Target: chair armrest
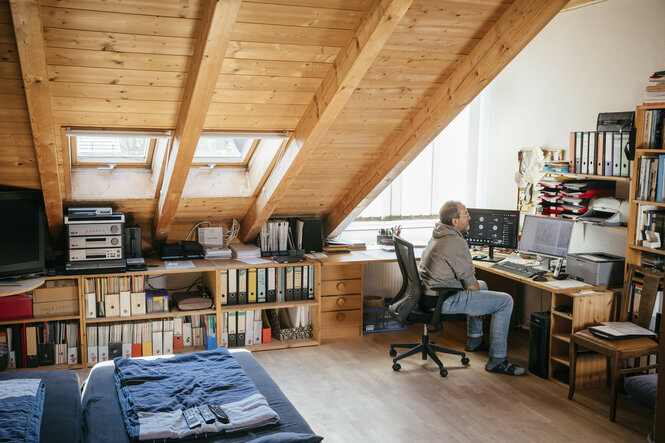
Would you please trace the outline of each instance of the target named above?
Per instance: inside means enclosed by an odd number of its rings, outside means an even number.
[[[444,301],[448,298],[463,289],[460,288],[435,287],[429,288],[437,293],[437,301],[435,306],[433,315],[432,319],[432,323],[437,324],[439,323],[441,314],[441,308]]]

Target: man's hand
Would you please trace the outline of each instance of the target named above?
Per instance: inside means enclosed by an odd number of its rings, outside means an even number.
[[[479,282],[476,279],[476,282],[471,286],[465,289],[469,290],[474,291],[480,290]]]

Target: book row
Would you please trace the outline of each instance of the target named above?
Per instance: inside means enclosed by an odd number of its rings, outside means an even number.
[[[665,109],[657,109],[653,110],[649,110],[645,111],[644,119],[643,138],[643,148],[648,149],[665,149],[665,139],[663,136],[665,121]]]
[[[574,173],[604,176],[629,177],[630,173],[631,162],[628,158],[628,151],[632,141],[630,132],[624,131],[591,131],[587,132],[570,132],[568,172]]]
[[[204,346],[209,349],[213,349],[217,347],[215,315],[202,315],[197,315],[160,319],[152,321],[120,323],[116,324],[90,325],[86,327],[87,363],[92,364],[123,356],[128,358],[133,357],[173,354],[176,350],[192,346]]]
[[[636,245],[657,249],[663,249],[662,241],[665,234],[665,208],[658,207],[654,205],[639,205],[637,211],[635,242]]]
[[[221,305],[228,305],[306,300],[314,298],[314,266],[310,265],[296,266],[226,270],[221,271]]]
[[[645,155],[640,158],[638,168],[639,180],[637,184],[636,199],[647,201],[663,202],[663,195],[665,164],[665,155]]]
[[[13,369],[28,368],[58,364],[67,364],[72,365],[78,363],[78,322],[65,321],[17,324],[9,326],[0,331],[0,357],[6,359],[6,366]]]

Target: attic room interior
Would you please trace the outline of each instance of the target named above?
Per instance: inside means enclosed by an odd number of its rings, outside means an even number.
[[[663,199],[665,160],[665,1],[649,0],[0,0],[0,416],[0,441],[122,442],[143,440],[292,442],[513,441],[665,441],[665,384],[661,360],[665,215]]]

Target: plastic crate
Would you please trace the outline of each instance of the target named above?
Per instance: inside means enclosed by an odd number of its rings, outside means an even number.
[[[384,301],[385,307],[364,309],[363,320],[363,333],[367,334],[370,333],[407,330],[407,325],[397,322],[390,317],[388,311],[388,306],[390,299],[385,298]]]

